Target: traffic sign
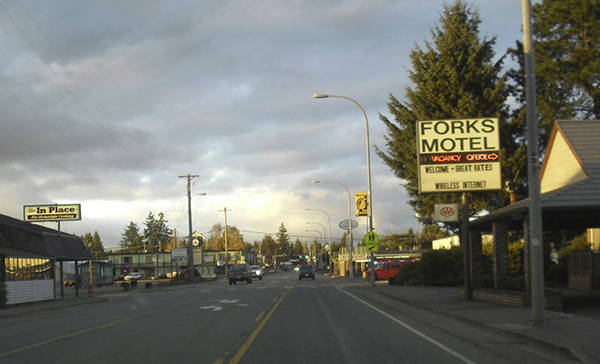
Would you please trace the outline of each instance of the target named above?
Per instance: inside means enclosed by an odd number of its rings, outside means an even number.
[[[371,230],[371,231],[367,233],[364,237],[365,246],[368,251],[370,252],[374,252],[378,250],[378,246],[379,238],[375,231]]]
[[[436,221],[451,222],[458,222],[458,204],[434,204],[434,214]]]
[[[340,221],[338,225],[342,230],[348,230],[350,225],[349,221],[351,221],[352,227],[352,229],[356,229],[359,225],[357,221],[353,220],[346,219],[341,221]]]

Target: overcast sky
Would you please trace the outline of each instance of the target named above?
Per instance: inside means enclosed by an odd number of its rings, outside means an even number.
[[[193,180],[192,193],[207,193],[192,199],[193,230],[206,233],[214,223],[223,223],[223,207],[229,208],[228,223],[241,229],[247,243],[262,239],[263,235],[252,232],[276,232],[283,221],[291,235],[317,236],[322,227],[311,222],[327,225],[326,214],[303,209],[324,209],[331,217],[333,238],[342,234],[336,223],[348,217],[347,195],[342,186],[334,184],[310,184],[313,179],[345,183],[352,193],[367,191],[365,120],[357,107],[344,99],[312,99],[314,93],[342,94],[356,99],[367,111],[372,146],[384,147],[385,130],[378,113],[386,114],[390,93],[403,100],[411,65],[408,58],[410,50],[430,39],[430,30],[439,20],[443,1],[386,0],[220,1],[126,1],[0,0],[0,213],[22,219],[24,204],[82,203],[82,221],[62,223],[62,230],[79,234],[98,231],[106,247],[116,247],[124,227],[132,220],[142,227],[146,214],[162,212],[181,236],[187,234],[186,180],[177,177],[188,173],[201,175]],[[379,235],[419,228],[401,182],[372,150],[371,157],[374,226]],[[471,3],[482,15],[481,36],[496,37],[497,58],[520,37],[521,1],[480,0]],[[360,218],[359,236],[365,233],[365,217]]]

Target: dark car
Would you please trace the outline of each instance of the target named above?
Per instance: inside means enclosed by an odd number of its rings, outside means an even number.
[[[299,270],[299,281],[303,278],[310,278],[315,281],[315,270],[313,266],[311,265],[302,265]]]
[[[230,285],[232,284],[236,284],[237,281],[246,281],[249,285],[252,281],[251,274],[246,264],[234,264],[229,267],[227,276]]]

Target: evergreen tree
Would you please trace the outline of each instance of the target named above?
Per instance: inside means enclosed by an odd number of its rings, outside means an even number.
[[[532,6],[532,30],[534,41],[538,124],[540,131],[540,148],[542,153],[546,146],[555,120],[579,118],[588,119],[600,119],[600,41],[600,2],[596,0],[563,1],[559,0],[546,0]],[[516,41],[516,47],[508,50],[512,58],[518,62],[519,67],[507,72],[510,82],[510,94],[519,105],[512,112],[513,118],[525,128],[525,77],[522,41]]]
[[[128,225],[125,227],[121,237],[120,246],[123,248],[127,248],[129,252],[134,253],[140,253],[143,251],[143,247],[142,238],[139,231],[139,227],[131,220]]]
[[[566,92],[565,99],[569,104],[573,117],[579,117],[595,119],[600,117],[600,2],[596,0],[577,0],[573,1],[545,0],[532,6],[533,34],[535,38],[534,46],[536,65],[536,80],[542,76],[541,83]]]
[[[168,226],[163,212],[158,213],[158,218],[155,218],[152,212],[149,213],[144,223],[145,226],[144,231],[144,238],[145,250],[148,252],[157,252],[159,249],[162,250],[168,245],[172,232],[172,231]]]
[[[479,14],[462,1],[457,1],[451,5],[445,5],[439,25],[432,29],[432,42],[426,42],[424,50],[418,46],[410,53],[412,68],[409,75],[414,86],[406,89],[407,102],[402,102],[392,95],[388,104],[389,112],[393,115],[395,122],[380,114],[381,119],[387,128],[386,141],[387,151],[376,148],[377,153],[391,169],[397,177],[407,182],[405,186],[410,197],[409,202],[421,222],[429,223],[433,221],[434,203],[459,201],[460,193],[419,194],[416,146],[416,122],[420,120],[437,120],[459,118],[498,117],[500,124],[500,137],[502,145],[501,157],[504,161],[513,157],[514,147],[511,143],[513,138],[504,121],[507,111],[504,104],[506,97],[505,79],[499,76],[502,60],[493,63],[495,38],[479,40]],[[472,213],[487,207],[502,206],[509,197],[504,191],[468,193]]]
[[[293,253],[294,253],[298,256],[303,254],[304,250],[303,244],[302,243],[299,238],[297,238],[294,244]]]
[[[287,233],[287,230],[282,222],[279,228],[278,234],[277,237],[277,247],[276,254],[279,255],[289,255],[290,245],[289,237]]]
[[[341,246],[346,247],[348,239],[348,236],[346,232],[344,232],[341,239],[339,243],[332,243],[331,251],[334,252],[338,252]]]
[[[100,260],[106,258],[106,254],[104,250],[103,244],[97,231],[92,234],[88,232],[83,235],[82,239],[84,243],[89,250],[92,256],[92,260]]]

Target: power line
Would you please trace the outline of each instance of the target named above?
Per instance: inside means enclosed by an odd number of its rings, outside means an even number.
[[[18,23],[14,17],[1,1],[0,6],[9,19],[13,24],[26,42],[31,50],[35,53],[43,65],[52,72],[64,91],[84,112],[89,120],[107,137],[119,145],[122,149],[130,151],[132,150],[136,151],[138,150],[134,148],[122,143],[103,126],[102,125],[85,106],[74,93],[60,78],[54,69],[44,62],[41,53]],[[31,20],[43,36],[53,52],[56,58],[59,54],[48,37],[45,34],[35,19],[30,14],[24,6],[19,2],[25,13]],[[143,143],[139,149],[144,149],[145,155],[154,155],[154,150],[148,149]],[[106,109],[98,108],[98,109],[107,114]],[[3,26],[2,29],[8,36],[9,34]],[[74,76],[80,83],[82,83],[75,73]],[[108,116],[115,121],[116,118]]]
[[[263,235],[277,235],[280,233],[278,232],[263,232],[259,231],[245,230],[237,228],[238,231],[246,233],[251,233]],[[288,234],[287,233],[288,237],[301,238],[310,239],[319,238],[319,237],[303,235],[292,234]],[[340,242],[341,238],[332,238],[332,240],[336,240]]]

